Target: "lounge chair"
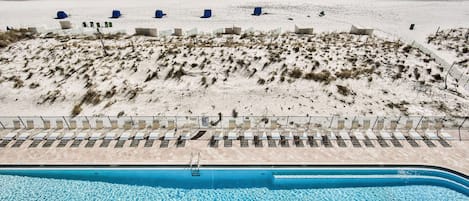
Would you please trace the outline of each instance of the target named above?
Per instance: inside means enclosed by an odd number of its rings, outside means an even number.
[[[66,132],[62,138],[62,140],[72,140],[74,137],[74,133],[72,132],[67,132],[67,134]]]
[[[190,140],[191,139],[191,135],[189,131],[186,131],[182,133],[181,136],[181,140]]]
[[[104,137],[104,140],[112,140],[116,139],[116,133],[110,132],[108,133],[106,133]]]
[[[120,141],[125,141],[129,139],[130,137],[130,133],[126,132],[125,132],[121,134],[118,139]]]
[[[228,140],[237,140],[238,136],[236,132],[229,132],[228,135]]]
[[[354,136],[358,139],[356,140],[365,140],[365,137],[364,137],[362,132],[356,131],[358,132],[354,132]]]
[[[223,131],[218,131],[220,132],[215,132],[214,136],[214,140],[217,141],[223,140],[224,136],[224,135]]]
[[[78,134],[75,138],[75,140],[84,140],[88,139],[88,134],[86,133],[80,132],[82,133],[78,133]]]
[[[441,135],[442,139],[447,140],[454,140],[454,137],[448,133],[443,131],[442,131],[440,135]]]
[[[99,133],[94,133],[90,136],[89,140],[93,141],[94,140],[100,140],[101,139],[101,135],[103,134]]]
[[[157,132],[151,132],[149,135],[148,140],[155,140],[159,139],[159,135],[161,135]]]
[[[348,133],[349,132],[344,131],[340,131],[339,133],[340,137],[344,140],[350,140],[351,139]]]
[[[424,133],[425,137],[429,139],[430,140],[438,140],[439,138],[435,132],[431,131],[425,131]]]
[[[337,138],[334,132],[333,131],[329,131],[328,133],[327,131],[327,136],[329,139],[330,140],[337,140]]]
[[[177,139],[175,137],[175,133],[172,131],[168,132],[166,132],[164,136],[164,139],[165,141]]]
[[[36,141],[44,140],[47,135],[47,133],[40,133],[36,135],[33,137],[33,140]]]
[[[247,140],[254,140],[253,133],[251,132],[245,132],[244,135],[244,139]]]
[[[366,131],[366,136],[371,140],[377,140],[378,139],[374,132],[370,129]]]
[[[392,138],[389,132],[383,131],[382,132],[381,130],[380,135],[383,140],[391,140]]]
[[[262,140],[267,140],[268,139],[267,134],[265,131],[263,132],[262,133],[262,134],[259,139]]]
[[[313,139],[320,140],[322,140],[322,135],[321,131],[317,131],[315,135],[314,134]]]
[[[286,137],[285,136],[285,140],[293,140],[294,139],[293,132],[290,131]]]
[[[409,131],[409,137],[414,140],[421,140],[423,139],[422,136],[415,131],[414,130],[410,130],[412,131]]]
[[[300,136],[299,137],[300,140],[308,140],[308,136],[307,132],[302,132],[304,133]]]
[[[13,133],[8,133],[7,135],[2,138],[2,140],[6,141],[10,141],[15,139],[17,135],[17,133],[11,132]]]
[[[281,139],[280,134],[278,131],[273,131],[271,134],[272,140],[280,140]]]
[[[56,133],[53,133],[46,138],[49,142],[50,141],[57,140],[60,134],[61,133],[54,132]]]
[[[134,140],[143,140],[145,137],[145,133],[141,132],[140,132],[136,133],[136,135],[134,136]]]
[[[394,133],[393,131],[393,136],[398,140],[405,140],[406,139],[404,135],[400,132],[399,131],[395,131]]]
[[[27,140],[31,134],[29,133],[22,133],[18,136],[17,140],[22,141]]]

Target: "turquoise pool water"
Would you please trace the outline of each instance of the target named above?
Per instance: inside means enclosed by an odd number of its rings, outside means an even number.
[[[200,170],[200,176],[191,176],[191,170],[184,168],[14,168],[2,168],[0,172],[0,200],[335,200],[469,200],[469,180],[451,173],[435,169],[417,168],[245,168],[204,168]]]

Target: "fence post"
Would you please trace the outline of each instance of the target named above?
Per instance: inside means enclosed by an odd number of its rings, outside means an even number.
[[[445,76],[445,89],[447,89],[447,78],[449,74],[455,63],[453,61],[453,63],[450,67],[448,71]]]
[[[465,122],[468,118],[467,116],[466,116],[460,126],[458,127],[459,141],[462,141],[461,132],[462,131],[460,131]]]
[[[0,120],[0,125],[1,125],[3,129],[7,129],[6,128],[2,122]]]
[[[376,125],[379,118],[379,116],[377,116],[375,122],[373,123],[372,130],[373,131]]]
[[[24,122],[23,121],[20,116],[16,117],[19,119],[21,123],[24,127],[25,129],[26,127],[26,126]]]
[[[70,125],[69,124],[63,115],[62,118],[63,118],[66,125],[68,129],[70,129]]]
[[[425,116],[421,116],[421,117],[418,123],[415,127],[414,129],[417,130],[417,129],[424,117]]]

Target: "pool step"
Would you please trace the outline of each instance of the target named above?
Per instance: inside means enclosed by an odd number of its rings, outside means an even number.
[[[373,186],[382,186],[405,185],[426,185],[430,184],[437,185],[442,185],[443,182],[445,187],[449,186],[453,189],[460,189],[461,192],[468,192],[469,187],[455,181],[440,177],[424,175],[408,175],[404,174],[392,175],[367,175],[359,174],[351,175],[348,174],[344,175],[273,175],[272,181],[274,185],[281,187],[282,186],[289,186],[294,185],[325,188],[348,187]]]

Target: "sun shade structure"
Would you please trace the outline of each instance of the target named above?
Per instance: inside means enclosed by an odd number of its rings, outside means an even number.
[[[164,11],[160,10],[156,10],[155,13],[155,18],[163,18],[166,14],[162,12]]]
[[[262,13],[262,7],[255,7],[252,15],[256,16],[260,16]]]
[[[114,10],[113,9],[111,18],[120,18],[121,17],[121,13],[120,10]]]
[[[200,17],[202,18],[210,18],[212,15],[212,10],[210,9],[205,9],[204,12],[203,16]]]
[[[64,19],[68,17],[68,15],[64,12],[66,11],[59,11],[58,10],[56,19]]]

